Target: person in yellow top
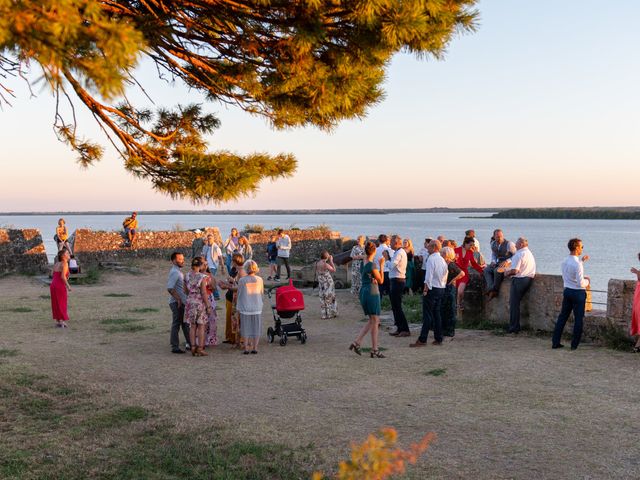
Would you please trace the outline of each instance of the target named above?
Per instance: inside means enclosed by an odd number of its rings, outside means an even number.
[[[68,234],[68,230],[66,226],[64,218],[60,218],[58,221],[58,224],[56,228],[56,233],[54,239],[57,244],[58,251],[65,249],[71,253],[71,249],[68,240],[69,236]]]
[[[130,217],[128,217],[124,220],[123,224],[125,235],[129,242],[129,246],[133,247],[137,233],[138,225],[137,216],[137,212],[133,212]]]

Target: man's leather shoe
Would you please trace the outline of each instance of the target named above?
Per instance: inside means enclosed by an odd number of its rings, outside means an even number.
[[[412,348],[422,347],[427,346],[427,344],[426,342],[422,342],[419,340],[418,339],[415,343],[411,343],[409,346]]]
[[[559,344],[557,345],[552,345],[552,349],[554,349],[563,348],[564,346],[563,344]]]
[[[397,333],[396,337],[409,337],[411,335],[410,332],[407,331],[404,331]]]
[[[389,335],[394,336],[399,336],[401,332],[399,332],[396,330],[397,331],[389,332]]]

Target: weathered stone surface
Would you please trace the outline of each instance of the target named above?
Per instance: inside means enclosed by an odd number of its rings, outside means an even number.
[[[292,248],[290,254],[290,261],[293,263],[299,263],[306,264],[318,259],[322,251],[326,250],[333,254],[341,252],[343,248],[343,239],[339,232],[320,229],[312,229],[308,230],[285,230],[285,233],[291,238],[292,244]],[[276,234],[275,230],[261,232],[258,234],[255,233],[245,234],[253,249],[253,254],[256,261],[263,262],[267,260],[266,246],[272,236]]]
[[[0,229],[0,273],[4,274],[9,273],[20,273],[33,274],[42,273],[47,270],[48,262],[45,249],[40,232],[36,229]]]
[[[217,228],[208,228],[203,231],[184,231],[180,232],[160,231],[142,231],[138,233],[134,249],[125,245],[125,240],[121,232],[94,231],[86,229],[77,229],[74,236],[74,253],[80,262],[86,265],[95,264],[105,261],[121,261],[125,260],[157,258],[168,259],[172,252],[177,251],[188,257],[192,256],[194,240],[201,238],[209,232],[213,233],[217,240],[221,239]]]
[[[521,326],[552,333],[561,308],[564,287],[561,275],[553,275],[537,274],[530,289],[521,302]],[[587,291],[587,310],[584,321],[584,337],[594,339],[598,338],[602,329],[612,325],[628,332],[634,291],[636,282],[613,279],[609,281],[607,304],[607,310],[592,310],[591,305],[591,292]],[[506,326],[509,322],[509,294],[512,279],[506,278],[501,286],[499,296],[490,301],[482,293],[484,286],[484,280],[473,272],[465,293],[465,309],[464,316],[468,318],[482,318],[493,323]],[[569,332],[573,329],[573,320],[571,316],[564,331]]]

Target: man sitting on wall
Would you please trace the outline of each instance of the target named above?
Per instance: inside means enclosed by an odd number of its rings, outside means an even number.
[[[516,252],[516,245],[512,242],[505,239],[502,229],[494,230],[491,242],[491,264],[485,268],[483,273],[487,286],[487,295],[491,299],[499,295],[500,286],[504,278],[504,272],[509,260]]]
[[[137,212],[133,212],[130,217],[126,218],[123,223],[125,238],[128,239],[128,245],[133,248],[136,237],[138,226],[137,216]]]

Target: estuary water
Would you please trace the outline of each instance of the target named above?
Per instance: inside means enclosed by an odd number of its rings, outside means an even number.
[[[629,270],[631,266],[638,266],[637,254],[640,250],[640,220],[491,219],[487,213],[400,213],[384,215],[371,214],[257,215],[195,215],[191,214],[153,215],[139,215],[140,228],[145,230],[193,229],[217,225],[224,239],[232,227],[242,228],[248,224],[259,224],[268,229],[277,227],[288,228],[294,227],[303,228],[324,224],[346,236],[353,237],[362,234],[372,236],[382,233],[396,233],[412,239],[417,251],[426,236],[435,237],[441,234],[460,243],[467,229],[474,228],[485,258],[490,259],[489,239],[494,228],[502,228],[507,239],[514,241],[520,236],[527,237],[540,273],[559,274],[561,262],[568,253],[566,245],[569,238],[578,237],[583,240],[586,253],[592,258],[585,264],[585,274],[591,277],[593,290],[606,290],[609,278],[634,279]],[[55,252],[54,234],[58,216],[50,215],[0,216],[0,227],[12,226],[16,228],[36,228],[41,231],[47,252],[51,258]],[[124,217],[122,215],[71,215],[64,217],[71,232],[79,227],[97,230],[120,230]],[[601,294],[594,294],[594,301],[602,301],[605,297]]]

